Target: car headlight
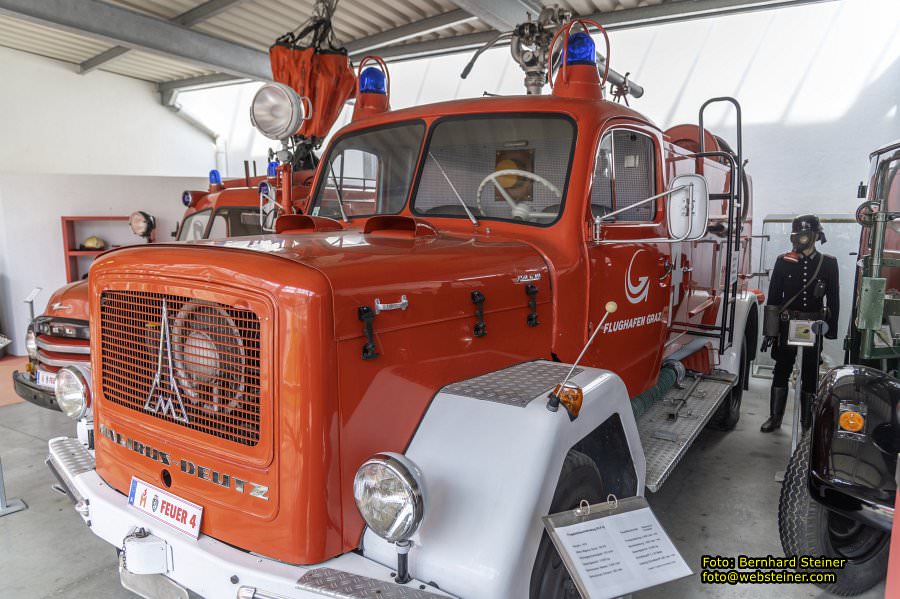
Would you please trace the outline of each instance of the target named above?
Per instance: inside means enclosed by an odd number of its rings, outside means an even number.
[[[57,373],[54,389],[56,400],[62,412],[73,419],[79,419],[87,413],[90,403],[90,389],[88,381],[89,375],[74,367],[63,367]]]
[[[408,540],[416,531],[424,518],[424,489],[421,473],[416,465],[403,455],[392,453],[382,453],[374,456],[365,462],[357,471],[354,482],[354,495],[358,509],[369,527],[379,536],[392,543]]]
[[[251,103],[250,116],[252,124],[265,136],[274,140],[281,140],[286,139],[297,132],[303,121],[309,118],[311,114],[311,105],[309,98],[300,96],[289,86],[279,83],[269,83],[262,86],[255,95]]]
[[[129,224],[132,231],[136,236],[149,238],[156,225],[156,220],[154,216],[142,211],[135,211],[129,217]]]
[[[29,328],[26,335],[25,345],[27,353],[31,359],[37,359],[38,355],[38,348],[36,339],[36,335],[33,329]]]

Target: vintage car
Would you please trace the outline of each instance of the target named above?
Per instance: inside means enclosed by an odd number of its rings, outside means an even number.
[[[897,455],[900,451],[900,380],[896,377],[900,356],[900,177],[900,142],[881,148],[871,155],[870,180],[860,186],[860,196],[866,199],[856,213],[862,228],[850,329],[846,338],[847,364],[830,370],[820,384],[814,408],[812,429],[801,438],[789,464],[779,501],[779,528],[783,547],[787,555],[820,555],[847,559],[846,567],[836,570],[837,581],[822,587],[841,596],[859,594],[886,578],[891,530],[895,508]]]
[[[566,598],[578,595],[541,522],[541,515],[659,488],[706,425],[734,428],[756,335],[757,295],[747,288],[751,201],[744,187],[739,104],[722,98],[738,112],[738,133],[735,153],[699,124],[664,131],[641,113],[604,98],[607,69],[598,69],[593,39],[570,23],[557,32],[563,58],[550,95],[486,97],[391,110],[384,66],[361,68],[353,122],[336,133],[318,166],[307,214],[280,216],[271,235],[117,249],[98,258],[90,272],[91,377],[56,385],[58,395],[92,413],[98,428],[95,460],[72,438],[51,439],[48,462],[93,532],[119,551],[121,584],[144,595],[268,598],[367,597]],[[290,114],[288,105],[268,106],[268,115]],[[271,105],[284,96],[259,90]]]

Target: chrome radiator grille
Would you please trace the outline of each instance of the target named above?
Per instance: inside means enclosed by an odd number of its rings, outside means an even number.
[[[260,320],[253,311],[183,296],[151,292],[106,290],[101,294],[101,344],[102,392],[106,400],[187,428],[243,445],[254,446],[259,442],[260,420]]]

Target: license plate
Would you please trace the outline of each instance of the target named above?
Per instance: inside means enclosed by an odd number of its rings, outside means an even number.
[[[197,538],[199,534],[203,511],[202,507],[133,477],[131,483],[128,501],[134,508],[181,532]]]
[[[37,385],[43,387],[52,389],[55,388],[56,374],[48,372],[38,369],[36,373],[37,374],[36,381]]]

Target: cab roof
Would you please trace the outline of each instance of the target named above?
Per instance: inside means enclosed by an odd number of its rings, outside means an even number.
[[[597,100],[549,95],[520,95],[516,96],[495,96],[446,101],[393,110],[373,116],[359,119],[344,127],[335,137],[354,131],[380,125],[418,119],[429,120],[447,116],[499,113],[564,113],[578,120],[588,118],[601,122],[614,118],[630,118],[659,129],[650,119],[626,106],[606,100]]]

